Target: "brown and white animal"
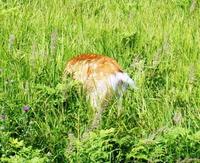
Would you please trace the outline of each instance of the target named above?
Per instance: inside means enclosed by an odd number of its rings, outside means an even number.
[[[95,111],[95,115],[91,126],[91,129],[97,128],[100,122],[103,111],[106,105],[113,95],[118,95],[121,102],[122,94],[127,87],[128,85],[132,88],[136,87],[135,86],[134,81],[129,77],[127,73],[123,72],[121,68],[117,62],[113,59],[109,57],[101,55],[93,54],[83,54],[78,56],[77,56],[68,61],[64,71],[64,76],[65,78],[67,74],[71,74],[74,80],[78,81],[82,83],[83,87],[86,91],[87,97]]]

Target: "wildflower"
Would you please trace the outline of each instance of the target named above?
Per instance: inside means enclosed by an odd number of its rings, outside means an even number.
[[[51,42],[50,47],[52,55],[54,52],[55,54],[57,40],[57,33],[55,30],[53,33],[52,31],[51,38]]]
[[[24,106],[23,109],[26,113],[27,112],[30,110],[30,107],[28,106]]]
[[[165,41],[164,41],[160,48],[157,49],[153,57],[152,62],[153,67],[157,67],[160,63],[163,57],[162,54],[168,53],[166,52],[169,50],[170,46],[167,40]]]
[[[9,37],[9,41],[8,46],[9,44],[9,49],[10,51],[13,47],[15,41],[15,37],[14,34],[11,34]]]
[[[137,71],[138,72],[143,72],[144,68],[144,60],[138,57],[135,57],[133,60],[131,65],[129,66],[131,67]]]
[[[28,81],[27,81],[23,83],[24,91],[27,95],[29,91],[29,85]]]
[[[192,0],[190,8],[190,13],[194,11],[197,6],[197,1],[196,0]]]
[[[32,56],[35,57],[36,55],[36,45],[35,41],[32,45]]]
[[[177,125],[181,124],[182,118],[182,116],[181,112],[175,112],[173,119],[174,124]]]
[[[195,82],[196,78],[195,74],[196,76],[195,66],[193,65],[191,65],[189,69],[189,74],[188,79],[189,77],[189,83],[191,84]]]

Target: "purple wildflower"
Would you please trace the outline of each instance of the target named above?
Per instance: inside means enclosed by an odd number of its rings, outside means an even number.
[[[24,106],[23,109],[26,113],[27,112],[30,110],[30,107],[28,106]]]

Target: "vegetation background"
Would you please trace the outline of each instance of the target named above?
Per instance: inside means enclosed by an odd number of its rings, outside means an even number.
[[[200,50],[200,0],[164,0],[160,1],[152,0],[97,0],[93,1],[87,0],[0,0],[0,141],[0,162],[141,162],[199,162],[200,156]],[[116,100],[115,98],[105,112],[100,128],[90,133],[86,141],[80,138],[89,124],[92,116],[91,108],[86,102],[80,86],[70,81],[64,86],[61,79],[65,63],[70,58],[81,53],[99,53],[115,58],[137,83],[138,91],[128,90],[124,96],[122,116],[117,117]]]

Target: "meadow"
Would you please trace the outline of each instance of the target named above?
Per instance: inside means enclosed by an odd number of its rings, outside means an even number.
[[[92,0],[0,0],[0,162],[84,162],[196,162],[200,162],[200,0],[164,0],[160,1],[152,0]],[[123,108],[121,116],[117,116],[117,99],[112,100],[103,115],[101,126],[90,133],[88,138],[82,140],[82,135],[90,123],[92,114],[92,108],[87,102],[81,86],[69,79],[68,83],[62,84],[62,77],[65,64],[72,57],[82,53],[92,53],[103,54],[114,58],[135,81],[138,88],[137,90],[127,90],[123,98]]]

